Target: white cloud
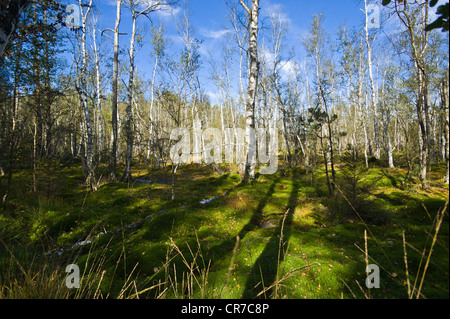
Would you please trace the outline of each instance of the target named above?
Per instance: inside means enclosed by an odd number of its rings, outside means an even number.
[[[283,24],[290,25],[293,23],[286,13],[283,5],[281,4],[274,3],[269,5],[266,10],[269,17],[278,21]]]
[[[170,7],[170,8],[157,11],[157,15],[161,18],[165,19],[177,16],[181,11],[181,8],[179,7]]]
[[[112,6],[116,6],[117,0],[106,0],[106,4]]]
[[[207,29],[202,28],[199,30],[202,35],[208,38],[210,38],[216,40],[221,38],[230,32],[232,31],[230,30],[225,30],[227,29],[215,31]]]
[[[222,40],[227,34],[231,32],[231,30],[225,30],[227,29],[219,30],[212,30],[204,28],[198,28],[199,34],[205,38],[201,44],[199,48],[199,52],[203,57],[208,58],[212,55],[216,55],[218,52],[222,52]]]
[[[295,61],[291,59],[292,60],[280,60],[278,64],[279,70],[282,77],[285,77],[289,79],[295,78],[298,73],[299,68],[300,70],[300,65]],[[269,50],[262,48],[261,53],[266,64],[266,66],[269,70],[273,70],[274,64],[275,54]]]
[[[281,70],[287,78],[294,78],[297,76],[299,68],[300,68],[297,62],[293,61],[294,60],[290,60],[288,61],[281,61],[282,68],[281,69]]]
[[[206,94],[209,98],[211,104],[220,104],[221,97],[218,93],[210,91],[207,91]]]

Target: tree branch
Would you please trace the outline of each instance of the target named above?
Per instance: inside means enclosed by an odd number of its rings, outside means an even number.
[[[251,14],[251,11],[243,1],[244,0],[239,0],[241,5],[242,5],[249,15]]]

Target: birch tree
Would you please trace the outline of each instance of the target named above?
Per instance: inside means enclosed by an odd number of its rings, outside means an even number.
[[[117,174],[116,170],[117,164],[117,152],[118,130],[118,94],[119,54],[119,30],[121,19],[121,14],[122,0],[116,0],[116,13],[115,26],[114,30],[109,29],[103,30],[102,35],[104,31],[114,31],[113,58],[113,65],[112,88],[112,101],[111,110],[112,114],[111,127],[112,130],[111,147],[109,169],[109,179],[114,182],[117,178]]]
[[[428,113],[429,109],[428,102],[428,74],[426,56],[429,48],[428,35],[426,29],[428,21],[428,11],[429,9],[427,1],[419,1],[416,5],[412,5],[406,0],[401,3],[394,2],[394,10],[399,19],[406,29],[406,34],[409,44],[407,49],[410,59],[414,66],[414,77],[416,85],[416,103],[417,120],[419,131],[419,161],[420,171],[419,176],[421,183],[423,189],[427,188],[427,168],[429,153],[429,128]]]
[[[156,74],[161,61],[165,54],[165,50],[168,42],[164,38],[164,29],[161,25],[158,28],[152,27],[152,43],[153,49],[152,53],[154,57],[155,61],[152,78],[151,85],[151,96],[149,114],[149,137],[147,158],[150,158],[150,152],[154,153],[153,131],[154,123],[153,110],[154,108],[155,94]],[[156,154],[154,158],[157,158]]]
[[[449,151],[450,146],[449,125],[449,68],[447,62],[447,69],[444,74],[441,84],[441,102],[444,113],[444,117],[443,142],[443,152],[444,156],[443,157],[446,162],[446,171],[444,181],[447,184],[449,184],[450,174],[449,175],[450,163],[450,149]]]
[[[137,36],[141,37],[136,31],[138,18],[142,16],[149,17],[150,13],[160,10],[167,9],[178,1],[158,1],[136,0],[125,0],[131,12],[132,20],[132,31],[130,40],[129,57],[129,79],[127,89],[127,100],[125,124],[126,134],[126,146],[125,169],[122,178],[123,181],[132,181],[131,167],[133,152],[133,140],[132,117],[133,94],[135,83],[135,70],[136,44]]]
[[[239,8],[243,8],[241,4],[234,0],[228,0],[227,4],[230,13],[228,19],[232,28],[232,32],[238,54],[238,70],[235,71],[237,80],[239,87],[239,94],[237,98],[236,107],[233,108],[234,112],[232,110],[233,122],[233,135],[229,134],[230,142],[233,138],[236,142],[236,163],[239,168],[239,172],[245,172],[245,149],[244,140],[241,138],[242,136],[241,128],[237,128],[239,115],[241,114],[241,110],[245,110],[245,91],[244,87],[246,83],[244,78],[245,70],[244,59],[247,51],[245,45],[248,41],[249,34],[248,29],[248,20],[246,23],[244,17],[240,12]],[[248,13],[244,10],[246,15]],[[243,114],[246,111],[242,111]]]
[[[346,88],[347,107],[349,108],[348,112],[351,117],[352,123],[348,123],[348,132],[351,137],[351,146],[354,158],[358,158],[359,138],[359,134],[358,125],[359,115],[357,101],[357,84],[355,80],[357,78],[358,66],[358,58],[357,35],[354,33],[350,34],[346,27],[344,26],[339,29],[338,33],[339,47],[342,55],[340,60],[342,81]]]
[[[383,126],[385,143],[385,147],[388,157],[388,162],[389,168],[394,168],[393,149],[392,141],[391,137],[390,128],[391,119],[393,111],[392,106],[396,109],[399,97],[399,92],[398,88],[399,84],[396,80],[395,76],[395,72],[398,72],[398,70],[389,65],[384,67],[383,74],[383,80],[381,92],[381,106],[380,108],[381,112],[381,116],[383,119]]]
[[[201,154],[204,149],[203,145],[204,143],[201,133],[203,124],[207,121],[206,117],[204,122],[200,120],[200,116],[201,92],[199,77],[199,72],[201,64],[199,49],[201,43],[195,36],[194,29],[190,21],[190,14],[188,8],[185,8],[181,21],[177,22],[177,30],[179,35],[183,42],[184,47],[180,53],[180,65],[181,78],[183,85],[183,95],[190,105],[191,116],[193,135],[193,147],[192,158],[194,163],[201,163]],[[185,107],[185,120],[188,121],[188,109]]]
[[[280,11],[276,12],[272,12],[269,17],[271,28],[271,35],[269,39],[272,45],[271,49],[272,49],[271,55],[273,55],[273,59],[272,64],[273,68],[270,75],[272,90],[275,102],[275,106],[273,110],[275,117],[275,122],[276,122],[277,115],[279,109],[282,114],[283,128],[285,145],[288,153],[288,164],[291,165],[292,158],[290,140],[289,142],[290,132],[288,128],[290,119],[293,115],[293,113],[285,98],[282,93],[282,88],[281,69],[285,66],[288,61],[282,61],[281,55],[286,38],[286,34],[288,30],[288,26],[282,17],[282,13]]]
[[[258,51],[258,28],[259,6],[259,0],[253,0],[251,8],[250,10],[243,0],[239,0],[241,5],[243,6],[248,15],[249,29],[249,43],[248,52],[250,60],[250,66],[248,78],[247,99],[245,113],[246,123],[245,138],[246,136],[247,150],[246,161],[244,175],[244,182],[249,182],[255,179],[256,153],[255,128],[255,108],[257,89],[259,68]]]
[[[324,67],[327,63],[327,58],[324,52],[324,48],[326,35],[322,25],[323,15],[314,15],[310,32],[305,38],[303,43],[308,54],[313,60],[315,69],[316,91],[316,102],[314,107],[310,108],[311,120],[315,122],[314,129],[320,141],[324,160],[325,171],[329,193],[331,197],[335,187],[334,151],[332,124],[337,118],[337,114],[331,114],[329,102],[330,101],[328,88],[332,71],[332,62],[328,61],[330,68],[327,79],[327,72],[325,72]],[[330,179],[328,165],[330,164],[331,168],[331,181]]]
[[[88,93],[87,76],[88,78],[87,67],[88,59],[86,47],[87,29],[87,20],[92,7],[92,0],[91,0],[86,4],[81,0],[79,0],[79,4],[81,13],[81,36],[80,40],[81,68],[78,77],[78,92],[80,97],[83,113],[84,111],[84,126],[86,131],[85,135],[86,135],[85,171],[86,181],[93,191],[96,189],[95,173],[94,168],[94,161],[93,132],[89,107],[88,102]]]
[[[380,149],[381,151],[378,123],[378,104],[375,84],[373,72],[373,68],[372,47],[375,40],[370,41],[369,26],[369,16],[367,0],[364,1],[365,7],[364,13],[365,15],[365,28],[364,26],[365,34],[365,38],[367,53],[367,60],[371,92],[371,102],[373,113],[373,123],[375,143],[375,156],[378,160],[380,157]]]
[[[125,169],[122,177],[122,181],[128,182],[132,180],[131,170],[131,166],[133,151],[133,142],[132,119],[132,114],[133,92],[134,86],[135,64],[135,56],[136,24],[137,18],[143,13],[137,11],[137,5],[139,5],[138,1],[132,0],[128,0],[128,4],[130,8],[132,16],[132,31],[130,40],[129,57],[129,78],[127,90],[126,121],[125,119],[126,139],[126,146],[127,144],[125,163]]]

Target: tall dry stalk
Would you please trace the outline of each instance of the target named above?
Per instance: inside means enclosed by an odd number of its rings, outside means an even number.
[[[433,236],[431,245],[425,264],[420,281],[416,296],[416,299],[419,299],[427,270],[431,259],[431,257],[437,238],[448,205],[448,199],[444,207],[437,213],[434,221],[435,227],[435,231]],[[418,277],[417,275],[416,280],[413,289],[411,293],[411,297],[414,293],[416,282]],[[422,260],[424,256],[422,254]]]

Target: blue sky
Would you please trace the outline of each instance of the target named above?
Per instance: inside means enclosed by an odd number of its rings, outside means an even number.
[[[283,54],[287,55],[293,49],[295,53],[294,61],[286,66],[286,71],[291,63],[301,63],[305,56],[301,43],[301,37],[308,32],[314,14],[322,13],[324,17],[324,29],[335,39],[338,27],[345,24],[350,28],[362,29],[365,20],[364,14],[361,10],[364,6],[364,0],[260,0],[260,15],[262,22],[271,12],[279,11],[284,21],[288,22],[288,32],[286,36],[286,49]],[[178,34],[175,21],[185,14],[186,7],[190,15],[190,22],[194,30],[196,38],[203,41],[199,50],[203,64],[200,76],[203,89],[215,103],[217,95],[216,90],[210,79],[210,66],[208,59],[211,55],[219,60],[222,53],[221,49],[230,25],[226,18],[228,10],[224,0],[181,0],[182,5],[171,11],[164,11],[152,13],[151,20],[157,25],[162,24],[166,29],[166,34],[172,43],[170,53],[175,53],[181,51],[183,45]],[[149,30],[152,23],[143,17],[139,20],[139,25],[147,36],[144,40],[144,45],[140,50],[136,59],[139,76],[147,80],[151,79],[154,59],[151,55],[151,39]],[[99,17],[99,29],[114,28],[116,12],[115,0],[94,0]],[[131,15],[128,9],[123,8],[120,32],[131,34]],[[129,45],[129,36],[121,36],[121,47],[126,49]],[[383,21],[383,9],[380,4],[382,0],[375,0],[371,2],[380,6]],[[70,3],[77,3],[79,0],[66,0]],[[260,39],[264,36],[260,31]]]

